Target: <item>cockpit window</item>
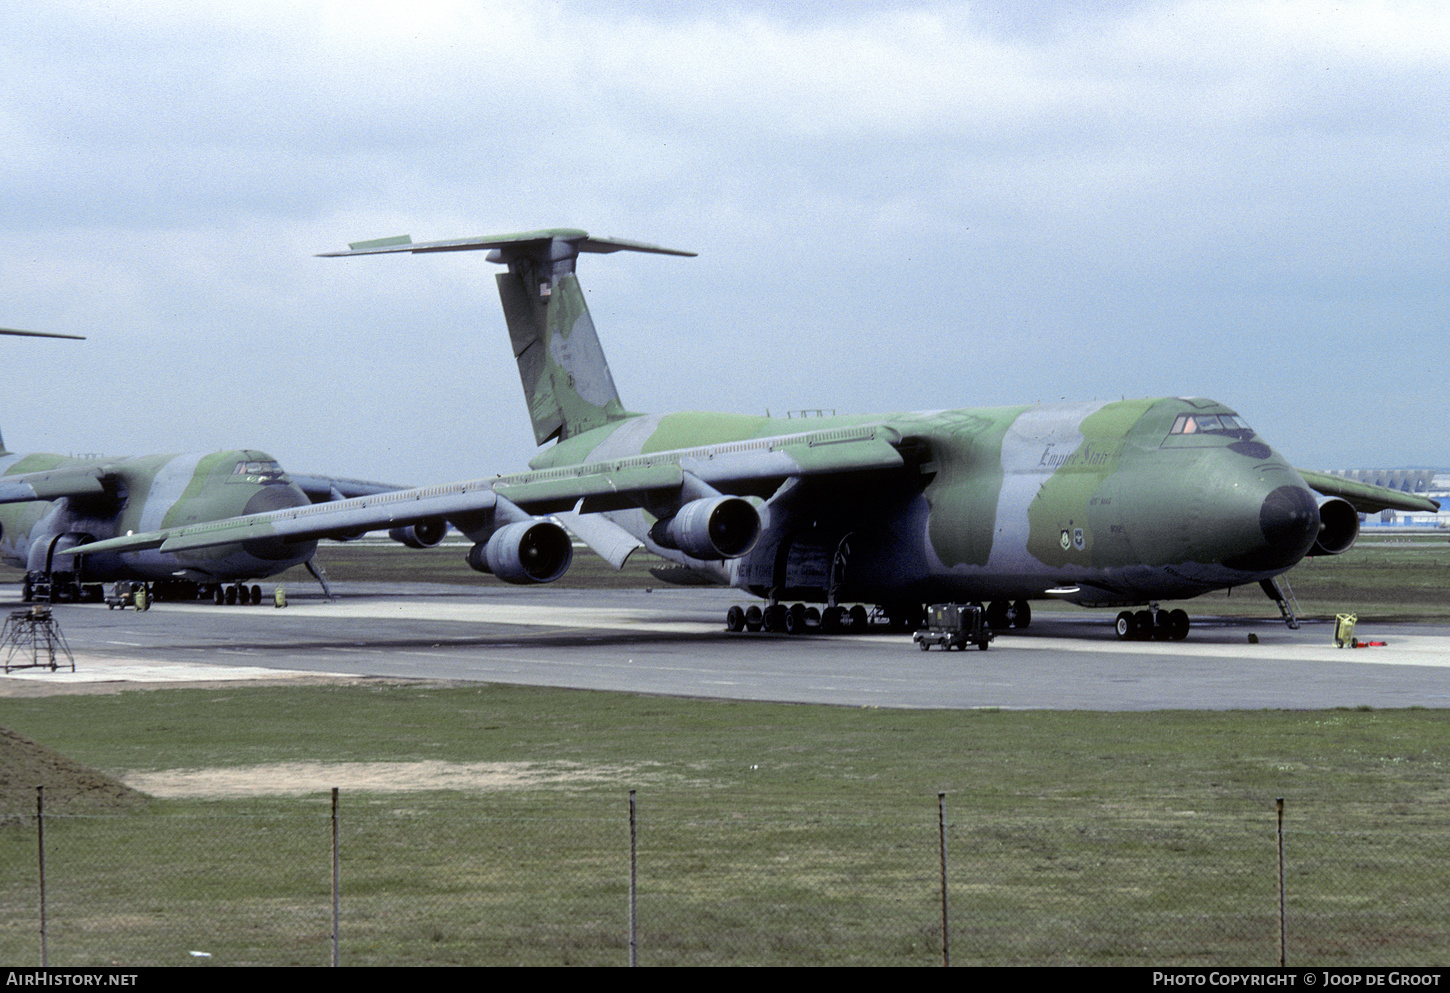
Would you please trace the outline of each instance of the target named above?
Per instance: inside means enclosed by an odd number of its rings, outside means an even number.
[[[278,462],[257,460],[237,462],[232,475],[232,481],[241,482],[255,482],[266,483],[286,481],[285,473]]]
[[[1236,436],[1245,437],[1252,434],[1252,429],[1244,422],[1236,416],[1227,414],[1210,415],[1198,414],[1194,415],[1184,414],[1177,417],[1170,431],[1171,435],[1195,434],[1209,432],[1230,433]]]

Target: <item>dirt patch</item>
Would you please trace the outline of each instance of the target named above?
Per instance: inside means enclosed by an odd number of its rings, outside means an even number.
[[[594,785],[607,782],[636,783],[642,778],[637,768],[588,767],[569,763],[455,763],[440,761],[408,762],[295,762],[239,767],[224,767],[127,772],[122,778],[128,786],[153,796],[173,798],[194,797],[300,795],[330,791],[407,792],[442,790],[491,791]]]
[[[36,814],[36,785],[44,786],[46,814],[96,813],[136,806],[145,801],[143,796],[114,778],[84,765],[8,729],[0,728],[0,825]]]

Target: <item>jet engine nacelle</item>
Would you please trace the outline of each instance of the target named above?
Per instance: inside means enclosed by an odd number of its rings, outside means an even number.
[[[429,548],[437,545],[447,533],[448,525],[442,518],[418,522],[409,526],[391,529],[388,533],[390,538],[410,548],[419,549]]]
[[[1348,550],[1358,537],[1360,527],[1358,514],[1352,504],[1340,497],[1321,497],[1319,501],[1320,529],[1317,539],[1307,555],[1311,556],[1340,554]]]
[[[468,565],[477,571],[491,573],[501,580],[517,584],[536,584],[552,582],[564,575],[572,561],[572,540],[563,527],[549,520],[535,519],[513,523],[497,530],[487,541],[474,544],[467,556]]]
[[[674,549],[701,560],[736,558],[743,555],[753,547],[760,533],[760,519],[756,508],[742,497],[718,496],[698,499],[688,502],[672,517],[658,521],[650,530],[650,538],[663,547]]]

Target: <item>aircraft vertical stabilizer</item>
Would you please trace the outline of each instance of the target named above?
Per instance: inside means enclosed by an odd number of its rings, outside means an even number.
[[[610,253],[622,250],[688,256],[696,254],[627,240],[595,238],[578,229],[550,229],[516,234],[415,244],[405,236],[351,244],[349,252],[323,253],[329,257],[397,252],[421,253],[490,249],[489,261],[508,265],[508,271],[497,275],[499,292],[537,443],[562,440],[628,416],[620,400],[575,273],[579,252]]]

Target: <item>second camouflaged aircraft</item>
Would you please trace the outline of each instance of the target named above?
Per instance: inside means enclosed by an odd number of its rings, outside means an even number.
[[[261,588],[245,585],[247,580],[268,578],[299,564],[310,563],[317,541],[252,540],[192,549],[91,552],[91,542],[134,532],[219,519],[398,489],[392,486],[318,476],[288,477],[268,454],[252,450],[114,458],[79,458],[50,454],[10,454],[0,440],[0,561],[26,569],[23,599],[68,600],[96,598],[102,583],[121,581],[148,583],[157,599],[215,598],[217,603],[260,603]]]
[[[1184,610],[1159,610],[1160,603],[1255,582],[1279,600],[1272,581],[1308,555],[1342,553],[1357,537],[1359,511],[1434,509],[1431,500],[1295,468],[1225,405],[1204,398],[1161,398],[826,418],[813,421],[714,413],[637,414],[627,411],[618,397],[575,273],[579,253],[627,250],[678,255],[694,254],[557,229],[414,245],[407,237],[355,244],[337,255],[484,250],[509,268],[496,279],[538,444],[555,443],[530,462],[533,471],[200,525],[159,529],[99,543],[93,551],[196,548],[241,540],[304,541],[334,528],[453,524],[476,542],[469,563],[512,583],[550,582],[565,573],[572,558],[569,530],[616,567],[641,546],[685,568],[690,576],[747,590],[765,603],[729,611],[727,627],[792,631],[865,628],[870,604],[902,628],[916,625],[927,602],[984,601],[993,626],[1027,625],[1033,599],[1056,598],[1091,607],[1147,607],[1117,615],[1119,637],[1185,637],[1190,623]]]

